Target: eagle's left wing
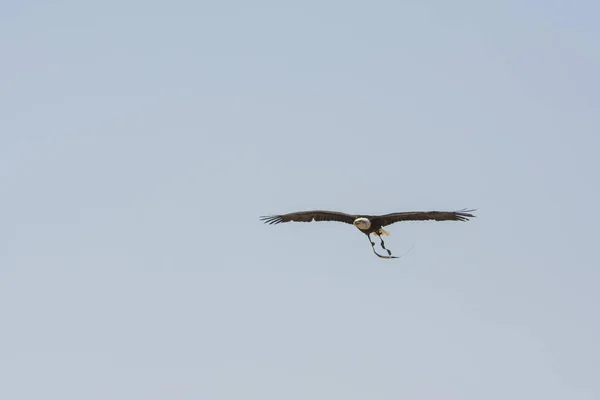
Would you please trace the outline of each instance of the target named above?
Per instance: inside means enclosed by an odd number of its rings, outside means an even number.
[[[459,211],[450,212],[442,211],[427,211],[425,212],[421,211],[413,212],[402,212],[370,217],[372,221],[376,221],[381,222],[382,227],[391,224],[402,221],[423,221],[427,220],[444,221],[466,221],[475,215],[469,214],[476,210],[461,210]]]

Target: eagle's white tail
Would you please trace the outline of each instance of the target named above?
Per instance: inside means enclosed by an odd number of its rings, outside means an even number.
[[[383,229],[384,228],[380,228],[377,232],[377,234],[381,235],[382,236],[390,236],[391,234]]]

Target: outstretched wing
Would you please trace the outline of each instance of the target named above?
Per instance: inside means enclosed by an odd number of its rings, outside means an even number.
[[[259,218],[266,223],[271,224],[275,224],[292,221],[297,222],[326,221],[337,221],[352,224],[357,217],[357,216],[347,214],[340,212],[317,210],[307,211],[290,213],[282,215],[263,216]]]
[[[372,221],[380,222],[382,226],[384,226],[403,221],[423,221],[427,220],[446,221],[466,221],[470,218],[475,216],[470,213],[476,210],[461,210],[459,211],[451,212],[439,211],[417,212],[404,212],[394,213],[378,216],[371,217]]]

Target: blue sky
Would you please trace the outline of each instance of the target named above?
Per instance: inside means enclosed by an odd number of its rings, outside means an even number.
[[[599,5],[590,1],[422,2],[213,2],[107,1],[98,3],[21,1],[0,5],[0,295],[0,397],[8,399],[333,399],[507,399],[596,399],[600,397],[599,257],[597,253],[600,88]],[[477,218],[466,223],[410,222],[390,226],[386,245],[397,255],[413,249],[401,260],[380,260],[373,255],[364,236],[353,227],[335,223],[263,225],[258,216],[317,208],[359,213],[477,208]]]

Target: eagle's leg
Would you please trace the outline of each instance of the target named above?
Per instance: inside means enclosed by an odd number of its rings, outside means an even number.
[[[379,238],[381,242],[381,244],[380,242],[382,248],[387,251],[388,255],[392,255],[391,251],[386,248],[385,245],[384,240],[383,240],[381,235],[379,234],[376,235],[379,237]]]
[[[389,256],[385,256],[378,254],[375,250],[374,245],[375,247],[375,242],[372,241],[369,233],[367,236],[371,245],[374,254],[381,258],[387,258],[385,259],[393,258],[397,258],[399,257],[392,256],[390,251],[388,249]]]

